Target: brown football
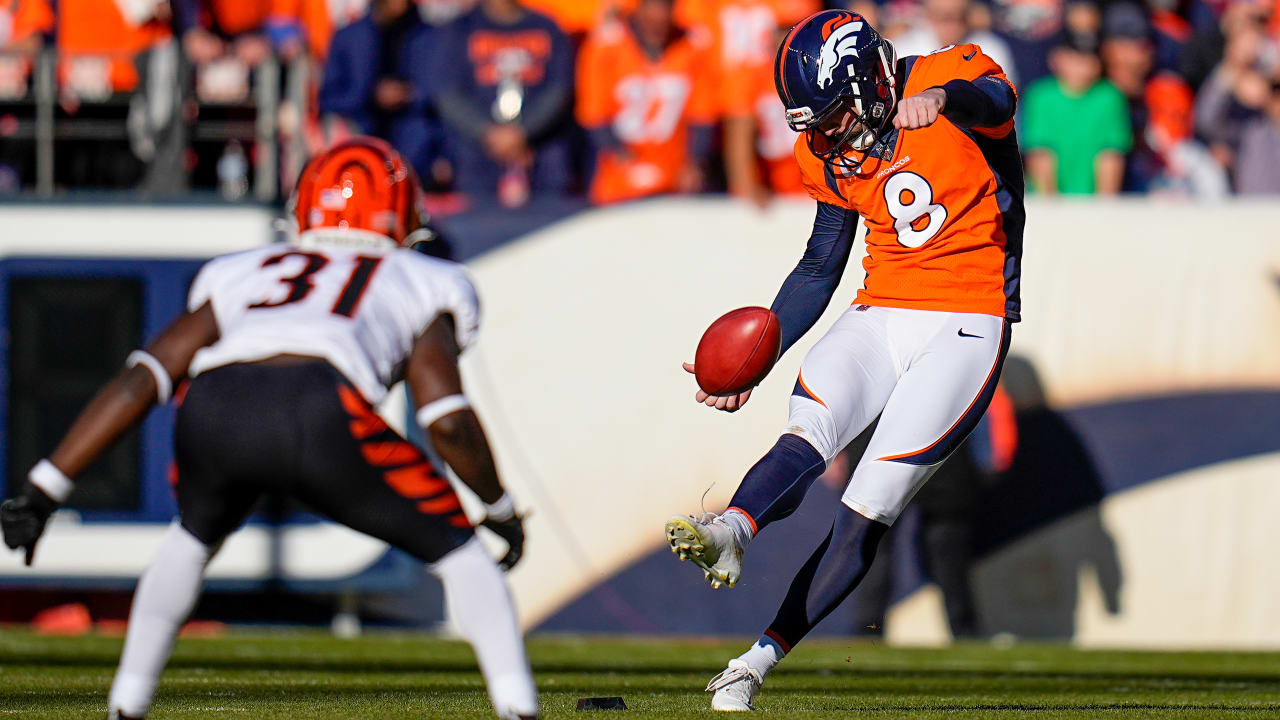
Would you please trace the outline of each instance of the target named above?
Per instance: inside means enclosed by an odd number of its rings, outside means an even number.
[[[775,314],[767,308],[753,306],[736,309],[718,318],[704,333],[697,347],[694,361],[696,381],[701,389],[711,395],[735,395],[755,386],[768,374],[779,356],[781,339],[779,321]]]

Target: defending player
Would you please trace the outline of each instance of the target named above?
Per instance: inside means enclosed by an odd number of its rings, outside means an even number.
[[[72,479],[190,376],[175,424],[178,516],[136,589],[122,658],[109,697],[109,718],[138,718],[146,713],[180,627],[196,602],[206,565],[264,492],[286,492],[340,523],[383,540],[429,564],[444,584],[449,611],[474,648],[494,706],[502,718],[536,717],[537,698],[508,589],[498,567],[484,552],[450,484],[421,452],[388,427],[372,409],[393,382],[406,378],[422,425],[440,455],[487,507],[486,525],[510,543],[504,566],[514,565],[523,550],[523,526],[497,475],[483,429],[463,394],[456,358],[477,334],[478,310],[474,289],[461,266],[408,249],[417,242],[440,243],[422,221],[420,188],[412,171],[386,143],[356,137],[313,159],[302,172],[293,201],[298,233],[295,241],[215,258],[202,268],[191,288],[187,311],[144,350],[131,353],[124,371],[95,396],[50,456],[36,465],[17,497],[0,507],[5,543],[25,550],[28,565],[47,519],[72,490]]]
[[[828,10],[809,17],[787,33],[776,58],[775,81],[792,129],[804,133],[795,146],[806,189],[819,205],[805,255],[784,283],[772,307],[781,321],[784,351],[812,326],[828,304],[848,261],[859,213],[867,225],[864,285],[856,301],[806,356],[791,398],[787,428],[773,448],[747,473],[724,515],[671,518],[666,529],[673,551],[701,566],[714,587],[738,582],[743,550],[761,528],[792,513],[830,460],[879,415],[879,424],[845,491],[829,535],[798,572],[776,616],[759,641],[709,684],[715,710],[747,710],[768,671],[854,588],[866,572],[881,537],[933,471],[971,431],[990,401],[1009,344],[1011,324],[1019,319],[1019,267],[1024,219],[1022,166],[1012,123],[1017,94],[999,67],[972,44],[944,48],[929,55],[896,59],[894,49],[859,14]],[[696,396],[711,407],[733,412],[749,399],[750,390],[733,397]]]

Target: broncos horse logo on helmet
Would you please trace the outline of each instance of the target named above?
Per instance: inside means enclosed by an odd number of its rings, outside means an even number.
[[[890,42],[886,40],[859,14],[847,11],[833,10],[815,13],[792,28],[780,46],[775,63],[775,85],[785,107],[788,124],[795,131],[805,133],[810,150],[820,159],[845,171],[854,172],[860,167],[865,156],[851,157],[850,151],[861,154],[870,149],[890,127],[892,112],[897,101],[896,53]]]

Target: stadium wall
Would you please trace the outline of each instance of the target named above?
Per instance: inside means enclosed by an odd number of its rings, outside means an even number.
[[[1280,208],[1273,203],[1235,203],[1208,208],[1172,201],[1033,202],[1028,213],[1023,292],[1025,321],[1015,329],[1008,386],[1019,406],[1024,441],[1013,482],[984,491],[980,564],[974,573],[985,628],[1026,636],[1069,637],[1090,645],[1280,646],[1280,621],[1270,609],[1280,583],[1280,567],[1269,561],[1280,532],[1269,511],[1280,497],[1280,436],[1280,246],[1269,229],[1280,226]],[[708,322],[731,307],[768,303],[800,253],[813,213],[811,202],[779,203],[764,214],[725,200],[667,199],[581,214],[474,263],[486,308],[484,338],[465,361],[470,392],[497,439],[499,460],[516,493],[531,507],[529,561],[513,574],[527,626],[563,629],[754,633],[767,623],[787,580],[828,527],[831,505],[774,526],[753,545],[742,587],[713,595],[695,570],[665,556],[661,528],[667,515],[700,508],[721,509],[740,478],[783,428],[789,391],[804,350],[853,298],[862,273],[850,271],[830,310],[738,414],[713,413],[691,401],[695,386],[681,368]],[[947,637],[935,591],[917,583],[890,616],[889,639],[904,642],[941,642]],[[845,631],[838,612],[825,630]]]
[[[1019,406],[1020,451],[1011,478],[983,491],[982,560],[973,573],[985,628],[1026,636],[1069,637],[1088,645],[1280,647],[1280,624],[1269,602],[1280,589],[1280,568],[1268,561],[1280,535],[1268,512],[1280,499],[1280,334],[1280,248],[1269,230],[1280,226],[1280,207],[1262,202],[1200,206],[1154,200],[1035,202],[1029,206],[1023,290],[1024,322],[1016,327],[1006,383]],[[528,555],[511,577],[526,627],[558,630],[754,633],[769,620],[791,574],[825,532],[838,490],[817,485],[798,515],[769,529],[752,548],[740,588],[713,595],[696,571],[665,557],[661,525],[671,513],[721,508],[745,471],[771,443],[785,422],[786,400],[803,352],[853,299],[862,274],[852,267],[827,313],[738,414],[714,413],[692,402],[693,384],[681,368],[708,322],[731,307],[768,303],[803,247],[813,214],[811,202],[779,202],[764,213],[723,198],[657,200],[579,213],[497,248],[472,262],[485,310],[481,339],[463,360],[468,392],[490,430],[500,466],[521,504],[530,509]],[[53,206],[0,208],[0,262],[195,259],[271,241],[267,210],[173,207],[114,209]],[[104,576],[104,563],[89,561],[82,548],[113,546],[107,575],[128,578],[146,564],[164,503],[142,524],[60,518],[40,551],[51,583]],[[327,581],[355,577],[385,561],[377,545],[323,526],[299,525],[284,554],[287,574]],[[937,594],[917,567],[905,562],[887,632],[891,642],[931,643],[947,639]],[[258,526],[233,537],[212,570],[228,580],[274,571],[262,557],[280,549]],[[14,553],[0,557],[0,582],[27,576]],[[165,493],[161,456],[147,466],[149,492]],[[820,630],[839,634],[851,628],[840,610]],[[163,444],[164,417],[148,434]]]

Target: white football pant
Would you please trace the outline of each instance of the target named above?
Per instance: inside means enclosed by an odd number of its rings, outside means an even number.
[[[968,436],[986,409],[996,385],[1010,337],[1009,322],[996,316],[855,305],[845,312],[806,356],[791,401],[787,433],[798,435],[810,443],[828,462],[880,415],[880,420],[863,457],[855,469],[842,498],[845,505],[871,519],[891,524],[937,467]]]

